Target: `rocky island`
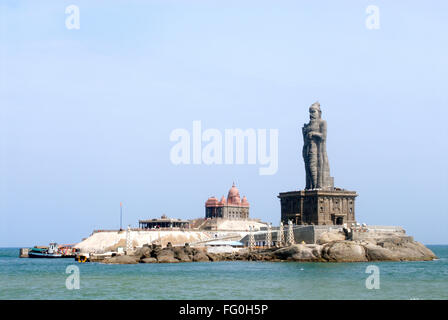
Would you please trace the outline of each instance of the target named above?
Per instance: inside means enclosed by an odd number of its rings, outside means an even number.
[[[238,190],[233,184],[226,202],[224,198],[220,201],[213,197],[206,201],[206,218],[203,224],[207,223],[214,226],[208,233],[203,230],[163,231],[158,233],[158,242],[154,239],[155,231],[135,231],[127,230],[125,241],[123,232],[108,232],[96,233],[78,245],[81,260],[114,264],[201,262],[226,261],[288,261],[311,262],[356,262],[379,261],[424,261],[436,259],[435,253],[406,234],[403,228],[395,226],[370,226],[357,224],[355,213],[355,200],[358,193],[334,186],[334,179],[330,174],[330,167],[326,149],[327,123],[322,118],[321,105],[317,102],[309,107],[309,122],[302,127],[303,142],[302,155],[305,165],[306,181],[304,190],[297,190],[280,193],[281,213],[280,227],[272,231],[270,223],[265,225],[256,232],[254,226],[250,226],[250,232],[231,232],[218,229],[219,223],[212,224],[208,222],[226,220],[252,224],[256,222],[248,220],[248,203],[246,197],[241,202]],[[206,245],[216,240],[219,232],[221,239],[227,239],[231,237],[243,246],[226,251],[212,250]],[[127,250],[119,253],[112,251],[125,246]],[[166,246],[161,245],[163,239],[167,239]],[[288,225],[288,231],[284,230],[284,225]],[[167,233],[164,238],[160,234]]]
[[[435,254],[421,243],[405,238],[396,237],[394,238],[385,238],[378,241],[371,241],[357,240],[353,241],[337,240],[321,244],[296,244],[281,248],[274,248],[254,250],[245,249],[235,253],[208,253],[205,248],[193,248],[188,245],[176,247],[169,245],[165,248],[155,245],[145,245],[129,255],[125,255],[105,258],[97,261],[102,263],[119,264],[159,263],[200,262],[233,261],[265,261],[278,262],[285,261],[308,262],[357,262],[380,261],[426,261],[436,259]]]

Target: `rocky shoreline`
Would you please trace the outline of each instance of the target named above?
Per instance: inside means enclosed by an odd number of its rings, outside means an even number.
[[[278,262],[285,261],[308,262],[357,262],[380,261],[429,261],[437,258],[433,252],[422,244],[409,237],[392,237],[388,238],[361,240],[339,240],[318,244],[297,244],[285,247],[253,250],[243,250],[232,253],[208,253],[206,248],[193,248],[187,244],[182,247],[174,247],[169,245],[165,248],[155,245],[145,245],[131,254],[105,258],[95,262],[111,264],[163,263],[198,262],[233,261],[265,261]]]

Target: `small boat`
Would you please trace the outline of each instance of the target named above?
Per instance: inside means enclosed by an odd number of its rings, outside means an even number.
[[[61,253],[59,253],[57,243],[50,243],[48,248],[43,248],[35,247],[31,249],[28,253],[29,258],[62,258],[65,256]]]

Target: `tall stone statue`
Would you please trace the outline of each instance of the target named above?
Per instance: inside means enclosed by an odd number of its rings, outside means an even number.
[[[327,125],[325,120],[321,119],[321,111],[319,102],[316,102],[309,107],[310,119],[309,124],[304,124],[302,130],[304,142],[303,149],[303,158],[305,163],[306,177],[306,190],[315,189],[332,190],[334,187],[334,179],[330,175],[329,163],[326,150],[326,145]]]
[[[297,225],[337,225],[342,226],[345,224],[349,225],[356,223],[355,212],[355,201],[357,196],[357,192],[334,187],[334,179],[330,175],[329,163],[326,150],[327,124],[321,117],[320,103],[316,102],[310,106],[309,110],[310,116],[310,121],[302,127],[303,143],[303,159],[305,163],[306,175],[306,186],[304,190],[297,190],[279,193],[278,197],[281,203],[281,223],[284,224],[290,221]]]

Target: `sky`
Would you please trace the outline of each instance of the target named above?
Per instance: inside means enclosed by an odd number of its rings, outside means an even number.
[[[60,243],[76,243],[96,229],[118,229],[120,221],[120,201],[123,205],[123,225],[137,226],[139,219],[155,218],[165,214],[169,217],[187,219],[204,217],[204,203],[209,196],[226,197],[233,181],[250,202],[250,216],[278,225],[280,218],[279,192],[303,189],[305,185],[301,128],[309,120],[308,107],[317,100],[321,103],[322,117],[328,122],[327,152],[336,186],[357,191],[356,214],[358,222],[374,225],[400,225],[418,241],[428,244],[448,244],[448,211],[445,200],[448,193],[447,91],[448,57],[447,1],[251,1],[184,0],[136,1],[17,1],[7,0],[0,3],[0,247],[45,245],[52,241]],[[202,130],[255,129],[278,130],[278,170],[272,175],[259,175],[260,164],[172,164],[170,153],[175,143],[169,139],[173,130],[184,129],[193,134],[193,121],[201,121]],[[71,4],[79,8],[79,29],[67,29],[65,9]],[[369,29],[366,25],[369,4],[379,9],[379,29]]]

